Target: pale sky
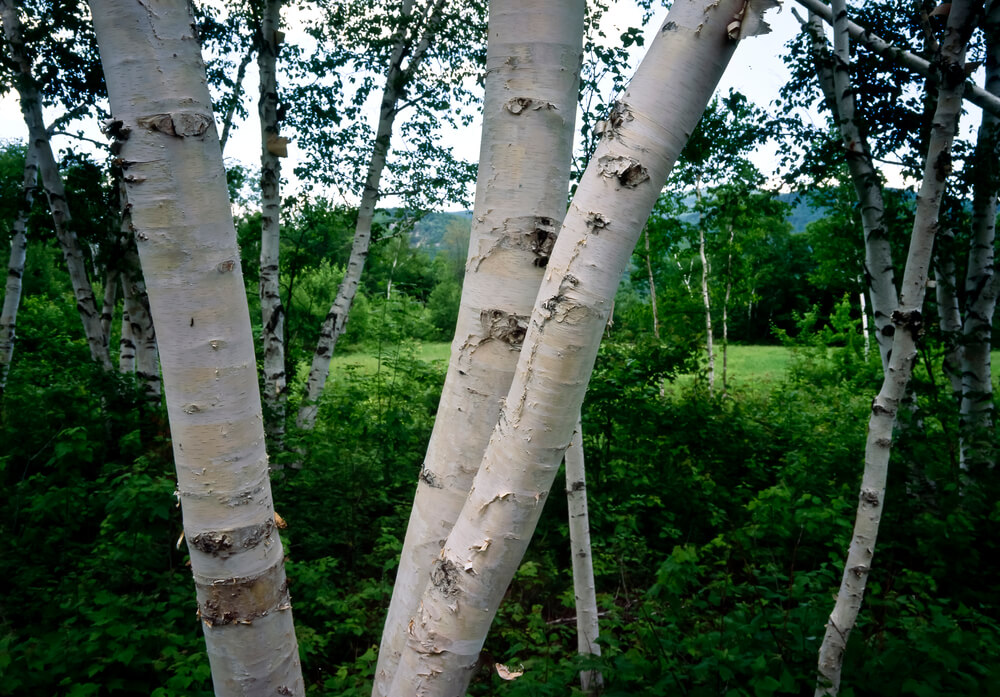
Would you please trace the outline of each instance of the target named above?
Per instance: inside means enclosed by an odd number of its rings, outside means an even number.
[[[781,12],[772,11],[766,16],[773,30],[770,34],[744,40],[740,45],[719,87],[720,94],[733,88],[744,93],[757,105],[766,106],[776,97],[788,74],[780,58],[784,50],[783,46],[798,30],[798,22],[785,7]],[[253,168],[259,165],[259,129],[254,105],[250,103],[248,120],[232,133],[226,151],[227,160],[235,159]],[[27,134],[15,96],[9,94],[0,99],[0,139],[25,139]],[[616,36],[641,21],[641,13],[629,2],[622,1],[606,17],[605,31],[610,36]],[[479,141],[479,122],[469,127],[446,135],[446,142],[452,144],[460,157],[473,162],[478,157]],[[646,47],[662,23],[667,11],[662,9],[646,26]],[[774,149],[757,154],[757,164],[765,174],[773,169]],[[283,173],[290,174],[298,162],[299,151],[294,147],[294,140],[289,148],[289,156],[283,163]],[[243,86],[252,95],[257,84],[256,65],[251,63]],[[104,140],[96,124],[82,124],[71,129],[83,128],[87,136],[96,140]],[[289,25],[286,42],[302,44],[309,39]],[[65,148],[72,143],[69,138],[56,136],[53,142],[57,148]],[[645,49],[638,49],[634,55],[635,65]],[[54,115],[47,111],[46,120],[51,121]],[[72,141],[77,147],[84,148],[78,141]],[[809,114],[804,118],[819,118]]]

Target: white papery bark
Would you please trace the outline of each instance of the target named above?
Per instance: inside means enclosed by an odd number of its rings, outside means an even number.
[[[419,40],[414,44],[408,37],[408,22],[414,21],[414,0],[404,0],[401,12],[402,20],[394,38],[394,45],[386,75],[372,155],[360,201],[354,238],[348,264],[333,304],[322,325],[306,386],[306,392],[298,416],[299,428],[310,428],[315,421],[318,401],[328,376],[330,364],[338,339],[343,334],[369,251],[375,207],[379,199],[379,186],[388,155],[394,123],[399,111],[399,102],[404,98],[407,80],[418,68],[435,36],[435,32],[445,0],[426,0],[420,14],[426,23]]]
[[[617,286],[646,220],[674,162],[701,115],[735,47],[728,30],[745,5],[741,0],[683,0],[676,2],[613,114],[567,213],[538,294],[512,384],[465,505],[431,571],[429,582],[409,629],[409,637],[389,695],[463,696],[489,627],[526,548],[572,434]],[[732,35],[741,34],[739,22]]]
[[[100,318],[102,332],[106,337],[110,337],[110,331],[117,301],[117,293],[119,282],[120,273],[115,269],[108,269],[105,274],[105,278],[102,307]]]
[[[263,398],[268,410],[267,427],[272,449],[281,447],[285,430],[286,379],[285,364],[284,310],[280,297],[279,273],[280,255],[280,218],[281,214],[279,140],[277,77],[277,58],[280,48],[280,18],[281,0],[265,0],[260,27],[260,44],[258,54],[259,86],[259,100],[258,109],[261,132],[261,195],[262,217],[259,290],[262,318],[263,374]]]
[[[951,169],[951,148],[961,111],[965,48],[971,28],[974,3],[967,0],[953,3],[942,48],[942,80],[934,116],[900,297],[900,306],[891,316],[894,329],[891,355],[881,390],[872,403],[859,504],[841,584],[819,653],[817,696],[836,695],[839,690],[843,658],[849,636],[856,622],[870,570],[883,508],[893,430],[897,411],[904,398],[917,356],[915,337],[922,323],[922,309],[941,201],[947,177]]]
[[[525,0],[494,0],[490,5],[489,32],[483,128],[476,197],[465,280],[451,357],[434,427],[419,480],[383,635],[373,695],[382,697],[388,694],[406,638],[407,626],[416,609],[430,570],[464,503],[510,384],[544,268],[565,210],[570,173],[585,5],[582,0],[542,3]]]
[[[107,334],[102,331],[100,312],[87,274],[83,255],[75,233],[71,227],[71,218],[63,184],[44,123],[40,95],[31,73],[31,64],[24,47],[22,26],[13,0],[0,0],[0,15],[8,50],[18,72],[14,82],[20,98],[21,111],[29,132],[30,147],[35,149],[43,186],[51,212],[56,233],[70,277],[79,313],[92,358],[109,371],[112,367],[108,346]]]
[[[114,119],[107,126],[113,149],[123,162],[131,220],[157,326],[184,526],[216,696],[304,695],[283,563],[282,545],[274,524],[252,334],[223,165],[190,6],[180,0],[93,0],[91,6]]]
[[[995,448],[991,434],[994,407],[990,357],[993,319],[999,290],[994,251],[998,188],[1000,188],[1000,167],[997,162],[997,148],[1000,143],[1000,116],[984,111],[979,131],[975,159],[975,189],[973,205],[973,232],[965,281],[966,299],[966,314],[963,326],[962,376],[960,414],[960,458],[963,471],[975,465],[995,465]],[[990,3],[983,27],[987,49],[985,88],[988,93],[1000,96],[1000,1]]]
[[[699,224],[699,254],[702,266],[701,283],[701,289],[702,299],[705,311],[706,339],[707,365],[707,372],[709,395],[714,394],[715,371],[714,335],[712,322],[710,293],[708,279],[710,272],[709,260],[707,259],[704,228]]]
[[[26,259],[27,243],[25,231],[28,216],[32,207],[38,178],[38,171],[35,151],[29,144],[25,157],[24,173],[17,216],[13,224],[10,252],[2,312],[0,312],[0,396],[4,392],[12,358],[16,339],[16,322],[22,291],[22,280]]]
[[[128,317],[128,333],[133,345],[133,368],[136,376],[142,383],[147,401],[153,404],[159,404],[161,397],[161,383],[158,347],[146,287],[139,268],[139,261],[134,252],[129,255],[130,261],[129,268],[122,272],[122,279],[124,302],[124,316]]]
[[[119,345],[119,372],[123,374],[134,374],[136,366],[136,349],[134,339],[132,335],[131,326],[127,307],[123,307],[120,338]],[[123,277],[122,282],[124,287],[125,281]],[[123,295],[127,292],[123,289]]]
[[[952,245],[942,244],[947,250],[939,248],[937,263],[934,270],[935,281],[934,285],[938,314],[938,322],[945,344],[948,348],[943,360],[942,368],[951,386],[953,395],[959,400],[962,390],[962,362],[963,348],[959,340],[962,332],[962,321],[957,292],[955,266]],[[943,238],[954,241],[954,230],[946,229],[940,233]]]
[[[565,456],[566,487],[574,588],[577,616],[578,654],[600,656],[598,613],[591,544],[581,423],[579,419]],[[603,677],[600,671],[593,670],[580,672],[581,686],[583,692],[589,695],[598,693],[603,686]]]

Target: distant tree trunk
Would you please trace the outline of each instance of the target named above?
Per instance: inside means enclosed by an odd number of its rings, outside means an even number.
[[[319,339],[313,357],[305,394],[298,416],[298,426],[309,429],[315,421],[318,400],[324,388],[336,343],[345,330],[349,312],[354,300],[369,250],[375,207],[378,201],[381,176],[388,157],[394,123],[400,109],[399,102],[404,98],[408,81],[420,65],[434,37],[445,0],[428,0],[420,14],[427,18],[421,37],[415,45],[407,33],[407,23],[413,19],[414,0],[403,0],[400,27],[396,33],[382,97],[373,150],[359,207],[354,239],[346,270],[333,304],[321,327]],[[408,56],[409,62],[404,66],[404,61]]]
[[[660,337],[656,292],[656,286],[651,264],[651,257],[648,226],[644,231],[645,252],[647,273],[650,290],[651,305],[653,320],[653,329],[654,335],[658,340]]]
[[[850,78],[850,53],[846,14],[835,15],[838,19],[834,24],[835,51],[832,58],[828,53],[821,22],[818,17],[810,12],[809,28],[813,41],[812,49],[819,79],[828,103],[839,126],[846,160],[860,205],[865,247],[865,279],[871,300],[875,331],[884,371],[887,367],[892,338],[891,315],[898,303],[880,179],[874,167],[869,146],[855,118],[854,93]]]
[[[285,362],[284,309],[281,302],[279,278],[280,258],[280,225],[281,211],[280,188],[280,155],[284,141],[279,137],[277,79],[277,59],[281,44],[280,21],[281,0],[265,0],[260,30],[258,57],[259,80],[259,101],[258,108],[261,133],[261,202],[262,206],[259,292],[262,316],[263,376],[263,394],[266,420],[265,424],[273,455],[283,449],[285,428],[286,383]],[[271,464],[272,469],[281,469],[281,459],[274,459]]]
[[[121,326],[121,331],[119,345],[119,372],[123,374],[134,374],[136,366],[136,352],[135,343],[132,335],[130,319],[127,308],[127,296],[126,298],[126,306],[123,308]],[[124,290],[124,285],[128,282],[122,276],[123,292],[123,297],[128,292]]]
[[[489,31],[481,149],[468,259],[455,337],[437,416],[418,483],[383,635],[375,681],[374,697],[405,694],[389,690],[408,631],[433,565],[463,505],[500,412],[500,402],[509,389],[533,304],[567,204],[584,22],[584,0],[543,3],[526,0],[493,0],[490,4]]]
[[[965,285],[966,295],[966,314],[963,329],[962,377],[960,415],[960,464],[965,471],[972,467],[995,465],[996,458],[992,435],[993,414],[994,410],[990,358],[993,317],[997,300],[998,278],[995,267],[994,248],[998,190],[1000,186],[1000,167],[997,162],[997,149],[1000,142],[1000,117],[984,110],[978,137],[974,163],[973,238],[971,242]],[[990,2],[983,27],[986,40],[986,92],[1000,96],[1000,2]]]
[[[951,147],[961,111],[965,61],[965,49],[980,3],[959,0],[953,2],[941,51],[942,77],[925,164],[923,180],[917,198],[915,217],[898,309],[891,316],[894,329],[891,356],[880,392],[872,404],[865,454],[865,464],[856,519],[840,588],[819,653],[817,696],[836,695],[839,691],[843,658],[849,636],[856,622],[871,565],[884,504],[888,466],[896,413],[905,395],[917,355],[915,339],[923,321],[922,309],[944,184],[951,167]],[[834,0],[834,16],[844,13],[843,0]]]
[[[127,257],[129,267],[122,274],[122,279],[125,311],[129,318],[129,335],[133,343],[134,363],[134,371],[138,380],[143,384],[146,399],[150,404],[159,405],[161,397],[161,382],[158,347],[146,288],[141,273],[138,256],[133,250]]]
[[[597,640],[599,633],[599,626],[590,532],[581,421],[579,419],[565,456],[566,486],[575,601],[577,613],[578,653],[585,656],[590,655],[601,656],[601,650]],[[581,687],[585,694],[592,695],[599,693],[603,685],[603,677],[600,671],[580,671]]]
[[[77,305],[92,358],[109,371],[112,367],[106,334],[102,331],[101,318],[86,270],[83,255],[75,233],[71,229],[71,219],[63,184],[44,123],[40,95],[31,73],[31,64],[25,49],[21,23],[12,0],[0,0],[0,14],[10,55],[17,67],[15,85],[19,94],[22,114],[29,131],[30,146],[36,151],[37,161],[56,233],[71,280]]]
[[[870,340],[866,300],[865,292],[862,290],[859,294],[859,298],[861,313],[861,321],[864,344],[864,354],[866,361],[870,351]]]
[[[702,298],[705,311],[706,337],[706,344],[708,367],[708,379],[709,395],[714,394],[715,372],[715,362],[713,330],[711,312],[711,304],[708,279],[710,271],[709,262],[706,252],[704,227],[699,224],[699,254],[702,265],[701,288]]]
[[[464,507],[435,563],[416,613],[390,694],[453,697],[463,695],[489,628],[530,539],[560,463],[569,444],[616,289],[633,250],[672,165],[700,117],[738,41],[729,39],[727,28],[742,6],[741,0],[677,0],[615,110],[568,209],[532,312],[515,376]],[[670,76],[684,76],[663,89]]]
[[[956,284],[956,276],[954,258],[954,231],[946,228],[940,232],[942,240],[937,257],[937,263],[934,269],[935,280],[934,285],[939,318],[939,328],[942,333],[946,349],[942,367],[944,373],[949,380],[954,398],[960,401],[962,392],[962,358],[963,350],[961,341],[962,323]]]
[[[126,171],[127,201],[159,337],[170,425],[185,534],[217,697],[300,696],[304,693],[283,562],[283,547],[275,528],[252,334],[223,164],[194,23],[188,5],[180,0],[93,0],[91,7],[114,119],[107,126],[114,152],[129,165]]]
[[[723,365],[722,372],[723,392],[723,396],[726,396],[728,388],[728,308],[731,296],[732,282],[732,250],[735,234],[735,229],[733,225],[729,225],[729,235],[727,257],[726,284],[722,310],[723,312],[723,349],[722,353]]]
[[[108,269],[105,274],[105,278],[102,308],[100,318],[102,332],[105,337],[110,337],[111,324],[114,317],[120,273],[115,269]]]
[[[23,273],[26,260],[27,241],[25,232],[28,216],[32,207],[38,179],[38,171],[35,151],[29,142],[25,157],[24,173],[17,215],[12,228],[11,246],[2,312],[0,316],[0,397],[3,396],[12,359],[16,337],[16,321],[21,297]]]

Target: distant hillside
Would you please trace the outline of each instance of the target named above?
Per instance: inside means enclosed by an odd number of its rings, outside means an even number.
[[[411,234],[411,242],[414,247],[426,250],[432,258],[438,253],[445,250],[454,255],[464,255],[467,246],[471,227],[472,211],[459,211],[457,212],[434,212],[428,214],[416,223]],[[826,212],[823,207],[813,208],[806,200],[804,195],[797,193],[782,193],[777,196],[778,200],[790,205],[790,211],[787,219],[794,233],[804,232],[808,224],[825,216]],[[689,222],[695,222],[698,217],[694,214],[687,214],[681,218]]]

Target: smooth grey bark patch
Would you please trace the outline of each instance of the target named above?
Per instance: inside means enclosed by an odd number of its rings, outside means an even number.
[[[637,161],[629,157],[622,156],[604,155],[598,161],[598,170],[602,177],[617,179],[622,186],[632,189],[649,180],[648,170]]]
[[[528,326],[529,316],[512,314],[499,309],[488,309],[481,312],[480,318],[484,334],[489,338],[495,339],[518,349],[522,346]]]
[[[138,118],[137,122],[139,126],[164,133],[168,135],[180,137],[202,136],[213,122],[210,117],[201,113],[179,112],[171,114],[156,114]]]

